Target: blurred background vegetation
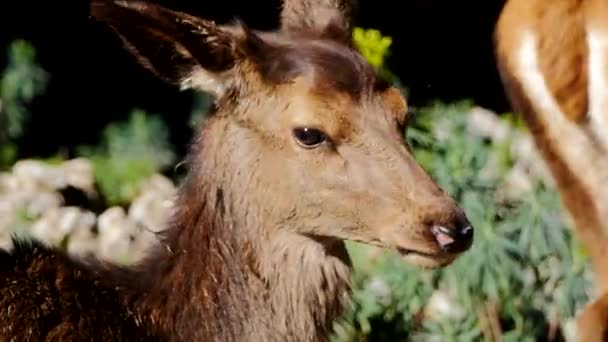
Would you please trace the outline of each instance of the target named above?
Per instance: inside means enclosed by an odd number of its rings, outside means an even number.
[[[501,113],[500,123],[509,127],[511,133],[501,141],[470,132],[470,114],[477,104],[470,100],[430,103],[414,111],[406,134],[417,158],[446,191],[461,203],[476,229],[474,248],[448,268],[440,270],[424,270],[402,264],[396,255],[354,243],[347,245],[355,266],[355,305],[335,325],[334,341],[474,341],[481,340],[528,341],[545,340],[551,336],[558,340],[563,339],[569,321],[587,300],[589,284],[589,272],[585,255],[573,237],[558,196],[550,181],[530,175],[530,186],[517,196],[506,196],[501,192],[517,161],[510,148],[511,138],[527,132],[514,113]],[[169,128],[162,116],[132,107],[128,119],[109,123],[96,138],[97,143],[77,145],[75,154],[92,160],[97,184],[108,205],[128,205],[142,181],[157,173],[162,173],[179,182],[179,161],[183,154],[172,142]],[[6,52],[6,65],[1,76],[0,99],[0,170],[8,170],[19,158],[19,142],[32,114],[30,103],[46,91],[52,76],[38,64],[35,45],[19,39],[12,42]],[[354,32],[354,39],[361,52],[383,77],[408,92],[386,61],[390,57],[392,38],[377,30],[358,27]],[[204,120],[211,101],[207,95],[190,94],[191,115],[185,120],[191,135]],[[52,163],[68,158],[58,150],[53,156],[40,156],[41,160]]]

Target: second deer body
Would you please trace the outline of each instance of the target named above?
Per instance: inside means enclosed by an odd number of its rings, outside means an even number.
[[[514,108],[522,113],[530,129],[537,146],[552,173],[563,201],[573,220],[576,234],[588,251],[595,274],[597,289],[600,295],[600,300],[586,308],[579,319],[579,333],[582,341],[604,341],[607,335],[608,319],[608,2],[601,0],[508,0],[499,19],[495,32],[496,54],[500,72],[509,98]]]

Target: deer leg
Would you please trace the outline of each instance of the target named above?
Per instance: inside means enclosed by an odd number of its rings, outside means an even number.
[[[608,32],[591,24],[587,29],[587,37],[589,53],[588,63],[589,85],[588,83],[589,105],[589,122],[592,133],[595,139],[601,147],[602,151],[608,154],[608,55]]]
[[[587,305],[582,311],[577,321],[577,326],[579,341],[582,342],[599,342],[608,341],[608,293],[605,292],[603,295],[593,302]]]
[[[608,31],[604,29],[596,23],[590,23],[587,28],[587,40],[589,52],[588,65],[589,82],[588,86],[589,102],[589,120],[591,131],[597,141],[600,145],[603,153],[608,153]],[[595,268],[597,282],[602,292],[608,296],[608,270],[605,266],[606,249],[608,246],[605,236],[604,239],[596,240],[596,255],[592,257],[597,258]],[[600,306],[604,303],[608,303],[608,299],[596,301]],[[603,211],[603,217],[608,218],[606,211]],[[605,183],[608,179],[603,179],[601,183]],[[608,234],[604,227],[604,235]],[[597,198],[601,198],[599,193]]]
[[[585,309],[581,319],[581,332],[585,337],[584,341],[602,341],[604,328],[608,325],[608,274],[606,264],[606,249],[608,245],[604,217],[608,217],[608,207],[600,199],[607,175],[606,159],[599,149],[595,140],[590,137],[589,132],[573,122],[567,120],[546,83],[538,64],[536,38],[533,32],[525,32],[522,36],[517,62],[517,77],[531,106],[528,118],[538,130],[535,139],[548,164],[557,182],[562,198],[574,220],[575,233],[588,250],[595,277],[595,284],[599,293],[606,295]],[[605,97],[599,90],[591,97],[598,100],[592,105],[596,112],[602,113],[599,108],[604,105],[602,98],[608,99],[608,92]],[[603,126],[604,119],[595,114],[595,122],[599,122],[599,127],[608,129],[608,116]],[[605,82],[608,78],[599,80],[596,74],[595,82]],[[603,135],[608,143],[608,130]],[[608,90],[608,82],[603,91]]]
[[[515,77],[521,85],[522,91],[531,107],[525,116],[531,121],[530,125],[535,128],[535,136],[542,136],[542,145],[537,137],[537,144],[550,166],[553,160],[561,160],[567,166],[572,168],[576,166],[577,176],[583,174],[585,179],[590,178],[595,179],[604,178],[605,172],[604,166],[608,166],[608,162],[604,161],[604,154],[598,151],[596,144],[590,138],[587,132],[574,122],[569,121],[558,103],[552,91],[548,86],[539,65],[537,35],[531,31],[525,31],[521,34],[519,47],[515,57]],[[593,96],[597,103],[596,107],[602,107],[604,103],[597,96]],[[608,116],[604,127],[608,129]],[[602,121],[601,117],[592,120]],[[608,102],[608,91],[605,98]],[[594,187],[587,185],[588,189]]]
[[[533,130],[536,144],[551,170],[566,205],[574,218],[577,233],[592,255],[605,255],[602,244],[608,235],[608,226],[604,218],[608,217],[608,204],[601,200],[604,196],[604,185],[608,183],[608,160],[605,153],[599,149],[596,140],[591,137],[588,130],[584,129],[578,124],[567,119],[546,82],[538,63],[537,37],[533,31],[524,32],[521,35],[519,48],[516,54],[514,74],[521,85],[523,95],[530,108],[525,116]],[[595,102],[591,107],[597,108],[596,113],[602,111],[604,105],[608,106],[608,76],[604,79],[595,77],[593,81],[605,83],[604,91],[606,96],[590,96]],[[605,138],[608,143],[608,115],[605,126],[596,125],[606,130]],[[594,121],[603,122],[596,114]]]

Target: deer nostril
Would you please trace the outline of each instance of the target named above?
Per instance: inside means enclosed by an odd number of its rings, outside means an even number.
[[[431,231],[440,247],[444,249],[455,242],[455,238],[453,236],[452,230],[444,226],[440,225],[435,225],[431,227]]]
[[[458,253],[468,250],[472,244],[474,229],[467,220],[463,220],[457,227],[453,228],[446,227],[446,226],[437,224],[432,226],[430,230],[438,244],[440,248],[448,252],[454,253]]]

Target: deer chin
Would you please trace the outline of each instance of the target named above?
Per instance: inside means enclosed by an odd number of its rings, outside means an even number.
[[[397,252],[402,256],[403,260],[411,264],[425,268],[439,268],[447,266],[453,262],[456,258],[458,254],[454,254],[442,252],[432,253],[434,252],[425,252],[421,251],[402,248],[397,248]]]
[[[361,239],[349,239],[352,241],[372,246],[386,250],[395,252],[401,257],[404,262],[424,268],[432,269],[437,268],[441,268],[449,265],[461,254],[457,253],[451,253],[437,249],[436,251],[430,250],[413,249],[410,247],[395,246],[394,244],[389,244],[378,241],[369,241]]]

